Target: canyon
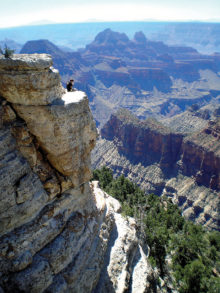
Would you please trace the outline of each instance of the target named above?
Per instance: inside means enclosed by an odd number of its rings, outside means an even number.
[[[219,156],[218,151],[219,145],[218,122],[214,122],[219,116],[220,90],[220,57],[218,53],[209,54],[202,54],[192,47],[168,45],[160,41],[154,41],[147,38],[144,33],[140,31],[135,33],[132,40],[125,34],[106,29],[98,34],[90,44],[73,53],[65,53],[51,43],[45,40],[31,41],[27,42],[22,49],[23,53],[45,52],[53,55],[55,64],[60,69],[63,85],[70,77],[74,77],[76,87],[87,92],[92,112],[102,137],[97,143],[93,157],[93,169],[106,165],[113,169],[115,176],[123,173],[146,190],[147,193],[152,192],[158,195],[169,195],[183,210],[185,216],[212,229],[219,229]],[[129,110],[132,114],[125,115],[127,119],[121,121],[116,113],[121,108]],[[128,116],[133,122],[127,124]],[[142,126],[146,124],[146,129]]]
[[[148,262],[149,248],[141,245],[135,220],[120,214],[121,208],[119,202],[100,189],[97,182],[91,182],[91,168],[110,167],[116,176],[123,174],[143,188],[146,192],[168,197],[181,208],[185,217],[211,230],[219,230],[220,154],[220,123],[219,119],[220,85],[220,54],[216,53],[209,55],[200,53],[192,47],[166,45],[162,42],[149,40],[142,32],[136,32],[132,40],[125,34],[106,29],[95,37],[94,41],[76,52],[65,52],[47,40],[28,41],[23,47],[20,54],[9,58],[0,57],[0,174],[1,192],[0,215],[0,292],[135,292],[161,292],[154,281],[159,277]],[[63,87],[72,76],[75,80],[76,91],[67,92]]]
[[[213,107],[219,105],[220,89],[220,79],[219,75],[220,65],[220,57],[219,53],[207,54],[202,54],[192,47],[180,46],[171,46],[159,41],[153,41],[149,39],[140,31],[135,33],[133,39],[129,39],[125,33],[121,33],[106,29],[98,34],[92,42],[83,48],[75,52],[64,52],[53,44],[47,40],[42,40],[28,41],[21,50],[21,53],[44,53],[51,54],[54,60],[55,67],[59,69],[64,86],[71,77],[75,80],[75,87],[79,89],[87,92],[92,112],[96,121],[97,126],[100,128],[105,124],[112,114],[120,108],[126,108],[141,119],[145,119],[150,116],[160,120],[180,114],[193,104],[198,104],[200,107],[211,104]]]
[[[162,124],[154,119],[150,118],[144,121],[140,120],[127,110],[121,109],[111,117],[101,130],[98,142],[93,154],[93,168],[99,168],[102,166],[107,166],[113,170],[116,175],[123,174],[134,182],[141,186],[147,193],[152,193],[162,196],[168,196],[181,207],[184,216],[211,229],[219,229],[219,211],[220,203],[219,199],[220,183],[220,121],[218,117],[215,121],[206,121],[206,125],[202,130],[198,130],[188,134],[175,131]]]
[[[121,207],[118,201],[114,199],[100,189],[97,182],[90,183],[91,175],[91,165],[90,154],[95,145],[97,132],[86,94],[82,91],[66,92],[61,83],[59,72],[53,68],[51,56],[44,54],[21,54],[8,58],[0,57],[0,174],[1,191],[0,212],[0,292],[9,292],[103,292],[153,292],[155,274],[148,262],[148,248],[140,245],[136,231],[136,224],[133,218],[124,218],[120,213]]]

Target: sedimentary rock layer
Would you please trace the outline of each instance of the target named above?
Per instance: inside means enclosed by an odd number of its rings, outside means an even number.
[[[49,55],[17,55],[9,61],[0,57],[0,92],[2,96],[0,100],[0,271],[0,292],[60,292],[108,292],[124,292],[128,289],[132,292],[151,292],[151,285],[154,275],[136,235],[135,222],[131,219],[125,219],[119,214],[120,204],[101,190],[96,183],[90,185],[90,153],[95,144],[97,133],[85,93],[78,91],[66,93],[60,84],[59,74],[51,69],[52,61]]]
[[[132,160],[137,162],[140,161],[146,164],[154,162],[160,162],[161,166],[170,167],[175,163],[178,157],[183,137],[181,134],[175,134],[170,132],[169,129],[163,126],[154,119],[149,119],[145,122],[141,122],[128,111],[124,110],[119,110],[116,115],[112,115],[111,118],[105,126],[101,130],[102,137],[111,140],[115,139],[121,142],[118,146],[119,152],[121,152],[127,156]]]
[[[149,119],[145,121],[140,121],[127,110],[120,110],[116,114],[111,116],[111,118],[101,130],[102,139],[98,143],[93,156],[93,167],[97,168],[101,166],[106,165],[112,168],[116,174],[123,173],[138,184],[148,192],[152,192],[161,195],[163,194],[172,197],[174,201],[182,207],[186,216],[191,219],[206,225],[211,228],[219,229],[219,216],[220,164],[219,121],[209,123],[208,127],[199,132],[195,133],[190,136],[185,136],[179,133],[174,133],[160,123],[155,120]]]
[[[1,76],[0,83],[0,95],[1,95],[10,102],[25,105],[45,105],[60,97],[64,94],[64,90],[61,85],[60,80],[59,72],[52,67],[52,60],[49,55],[43,54],[41,59],[39,59],[37,54],[26,56],[28,55],[23,54],[18,57],[15,56],[13,59],[1,58],[0,63],[0,72]]]
[[[161,168],[168,168],[173,167],[180,159],[182,163],[181,169],[184,175],[197,177],[200,174],[204,174],[204,179],[197,182],[213,189],[220,190],[220,145],[219,141],[220,133],[219,129],[220,121],[210,122],[207,128],[198,133],[185,137],[181,134],[172,132],[160,123],[153,119],[149,119],[145,121],[140,121],[127,110],[119,110],[116,114],[111,116],[111,118],[102,129],[101,132],[102,137],[106,139],[118,141],[118,150],[128,157],[134,162],[141,162],[144,164],[159,163]]]

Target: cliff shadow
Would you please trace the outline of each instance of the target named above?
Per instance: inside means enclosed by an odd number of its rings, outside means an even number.
[[[92,293],[100,293],[104,292],[113,293],[115,292],[115,289],[112,283],[112,281],[109,275],[108,274],[107,268],[110,262],[111,251],[114,246],[115,242],[116,241],[118,237],[118,233],[117,226],[114,221],[114,225],[111,231],[111,232],[106,253],[105,255],[101,273],[100,276],[98,284],[97,284],[95,289],[93,289]]]

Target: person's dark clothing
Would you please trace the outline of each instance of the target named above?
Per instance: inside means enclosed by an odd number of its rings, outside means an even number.
[[[67,85],[67,91],[69,92],[73,90],[73,84],[70,82],[68,82]]]

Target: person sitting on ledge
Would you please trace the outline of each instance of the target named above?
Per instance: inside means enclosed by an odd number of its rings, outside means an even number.
[[[72,79],[67,83],[66,87],[68,92],[71,92],[75,90],[73,87],[74,83],[74,80]]]

